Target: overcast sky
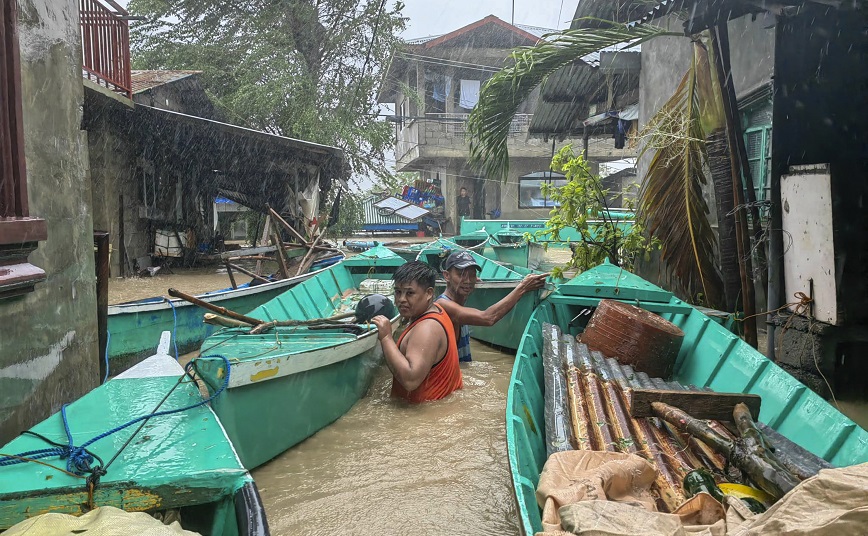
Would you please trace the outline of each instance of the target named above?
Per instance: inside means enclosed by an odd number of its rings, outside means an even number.
[[[514,23],[553,29],[559,29],[568,26],[578,4],[577,0],[508,0],[484,0],[476,2],[465,0],[405,0],[404,15],[409,18],[408,25],[403,37],[412,38],[444,34],[481,19],[489,15],[494,15],[508,22],[512,22],[512,12],[514,4]]]

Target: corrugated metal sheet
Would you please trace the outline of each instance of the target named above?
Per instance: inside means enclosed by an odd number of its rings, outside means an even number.
[[[669,513],[684,502],[682,481],[685,474],[694,468],[706,468],[718,477],[735,482],[742,481],[738,470],[727,466],[726,460],[702,442],[686,434],[682,434],[660,419],[652,418],[633,419],[630,415],[630,395],[632,388],[666,389],[671,390],[697,389],[693,386],[684,386],[674,381],[665,381],[634,370],[596,352],[590,352],[586,346],[577,342],[572,335],[561,333],[557,326],[545,324],[543,330],[547,348],[558,353],[557,360],[564,364],[564,371],[571,395],[568,402],[574,430],[579,432],[571,440],[572,446],[578,449],[634,453],[651,461],[658,468],[658,477],[652,489],[658,497],[658,508]],[[776,454],[789,469],[804,476],[813,474],[829,465],[760,423],[760,428],[776,448]],[[735,437],[722,423],[710,421],[711,426],[729,438]]]
[[[415,215],[417,213],[409,214],[414,217],[409,218],[401,215],[390,208],[378,208],[375,204],[379,202],[377,197],[371,197],[363,202],[365,216],[364,225],[404,225],[408,223],[417,222],[430,212],[420,208],[420,210],[424,210],[424,214]]]
[[[161,85],[173,82],[192,75],[201,74],[202,71],[190,70],[132,70],[131,75],[132,92],[137,93]]]
[[[592,20],[579,20],[583,18],[599,19],[606,21],[628,22],[642,16],[648,11],[648,0],[580,0],[575,12],[571,28],[588,28],[600,26],[604,23]]]

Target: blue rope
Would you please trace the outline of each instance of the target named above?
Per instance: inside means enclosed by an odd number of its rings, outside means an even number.
[[[109,352],[111,337],[110,331],[106,329],[107,335],[107,339],[104,359],[105,361],[105,376],[102,383],[104,383],[108,380],[109,374]]]
[[[165,299],[169,304],[172,309],[173,315],[173,324],[172,339],[174,347],[176,361],[179,360],[179,355],[176,337],[177,325],[177,317],[176,312],[175,305],[170,299],[166,298]]]
[[[66,413],[67,403],[61,407],[61,415],[68,442],[66,446],[57,446],[49,448],[29,451],[17,454],[13,457],[5,456],[0,458],[0,467],[15,465],[29,461],[56,456],[67,461],[67,471],[81,475],[95,470],[91,466],[95,457],[87,451],[87,447],[98,441],[144,420],[156,417],[165,416],[190,410],[208,403],[222,393],[228,386],[231,373],[230,361],[224,356],[215,354],[204,357],[209,358],[215,357],[222,359],[226,368],[226,376],[220,388],[211,396],[197,403],[176,409],[160,411],[141,416],[126,423],[98,435],[79,446],[74,445],[72,435]],[[185,376],[191,372],[194,361],[190,361],[185,367]]]

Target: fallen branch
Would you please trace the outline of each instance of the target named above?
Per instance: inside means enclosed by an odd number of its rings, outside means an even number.
[[[339,320],[350,318],[355,316],[355,312],[348,312],[334,315],[330,317],[305,320],[291,320],[264,322],[256,326],[249,334],[259,334],[269,330],[274,327],[287,327],[311,325],[324,324],[345,324]]]

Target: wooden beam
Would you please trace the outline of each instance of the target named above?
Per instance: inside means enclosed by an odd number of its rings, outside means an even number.
[[[224,263],[229,278],[233,289],[237,289],[238,287],[232,271],[232,265],[227,259]]]
[[[271,235],[272,242],[277,248],[277,259],[279,263],[279,270],[283,279],[289,278],[287,262],[282,250],[280,237],[278,233],[274,230]]]
[[[754,419],[758,419],[762,397],[753,394],[739,393],[723,393],[699,391],[643,389],[632,389],[630,408],[632,417],[639,418],[655,416],[652,410],[652,403],[659,402],[682,410],[695,418],[705,420],[732,421],[734,408],[739,402],[746,405]]]

